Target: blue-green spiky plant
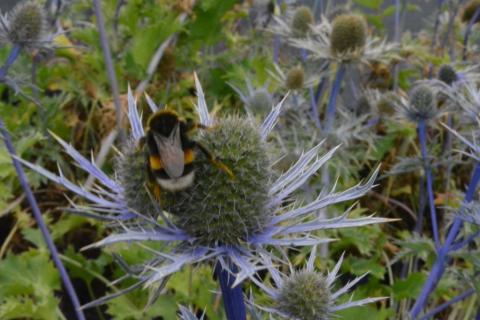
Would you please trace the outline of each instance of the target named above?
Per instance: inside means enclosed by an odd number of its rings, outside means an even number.
[[[131,274],[138,282],[122,291],[90,303],[83,307],[94,306],[142,285],[152,289],[153,297],[157,296],[158,284],[187,264],[212,261],[222,290],[226,312],[229,319],[244,319],[245,313],[241,284],[245,279],[253,277],[258,270],[271,267],[264,257],[268,246],[308,246],[330,241],[311,232],[318,230],[353,227],[390,221],[388,219],[369,217],[349,219],[348,213],[332,219],[321,219],[315,216],[318,210],[332,204],[360,197],[372,187],[378,170],[374,172],[365,184],[359,184],[345,191],[322,194],[310,203],[284,207],[283,203],[331,158],[336,148],[319,157],[320,144],[303,154],[292,166],[279,176],[273,176],[270,170],[274,160],[269,153],[267,137],[278,119],[283,101],[271,110],[262,125],[256,124],[253,120],[236,116],[215,119],[209,114],[200,83],[195,76],[198,99],[197,108],[201,125],[211,128],[196,136],[197,140],[212,150],[215,156],[233,171],[234,179],[199,155],[195,181],[189,189],[173,194],[163,191],[161,204],[157,202],[146,187],[145,174],[141,169],[144,152],[137,144],[145,134],[133,95],[129,92],[129,117],[132,129],[131,142],[117,161],[117,174],[112,178],[62,140],[58,140],[81,168],[94,176],[99,182],[95,189],[87,190],[66,179],[33,164],[23,161],[24,164],[89,201],[92,205],[74,205],[73,211],[111,222],[112,233],[104,239],[88,247],[99,247],[121,242],[134,243],[140,242],[139,250],[144,250],[152,241],[162,244],[163,252],[152,248],[148,251],[156,253],[152,259],[145,262],[139,273]],[[147,101],[154,112],[158,108],[147,96]]]

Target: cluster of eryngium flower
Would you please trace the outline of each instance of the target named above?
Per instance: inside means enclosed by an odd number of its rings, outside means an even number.
[[[230,179],[227,175],[211,165],[208,160],[200,157],[196,163],[199,169],[192,186],[183,191],[162,193],[161,203],[154,199],[146,186],[145,152],[138,148],[138,142],[145,134],[135,100],[129,89],[128,96],[128,116],[131,126],[131,140],[117,160],[117,172],[112,178],[60,138],[55,137],[79,167],[95,177],[98,182],[95,188],[88,190],[66,179],[61,173],[55,174],[28,162],[22,161],[25,165],[86,199],[90,205],[72,203],[72,211],[91,217],[109,221],[113,232],[102,240],[88,247],[101,247],[122,242],[153,253],[153,257],[142,265],[139,272],[128,274],[139,281],[129,288],[85,305],[91,307],[142,285],[151,289],[152,297],[157,297],[162,282],[185,265],[211,261],[233,276],[232,287],[237,286],[250,277],[257,284],[256,274],[258,270],[267,269],[275,275],[277,288],[296,280],[281,280],[271,261],[280,261],[269,248],[312,246],[334,240],[318,236],[317,231],[329,229],[356,227],[385,222],[390,220],[371,216],[349,219],[348,212],[330,219],[320,219],[316,214],[318,210],[330,205],[360,197],[371,189],[378,172],[378,167],[364,184],[359,184],[341,192],[322,192],[311,202],[306,204],[289,201],[296,190],[306,183],[333,155],[337,147],[319,157],[321,143],[302,155],[291,168],[278,175],[272,171],[273,157],[269,152],[267,137],[280,116],[283,101],[273,108],[259,127],[252,118],[237,116],[214,119],[209,113],[201,86],[195,76],[198,99],[197,109],[201,124],[213,129],[198,133],[197,139],[228,166],[234,169],[235,179]],[[339,308],[334,302],[340,293],[330,293],[330,288],[339,267],[339,263],[332,274],[321,284],[328,292],[328,297],[319,297],[317,302],[325,301],[326,305],[317,305],[310,309],[314,312],[304,317],[294,310],[288,311],[284,305],[278,308],[280,314],[300,319],[323,319]],[[376,298],[347,303],[344,307],[354,306],[376,301]],[[261,285],[274,299],[290,297],[274,294],[273,290]],[[306,271],[313,274],[313,262],[315,255],[314,250]],[[148,96],[146,100],[154,113],[158,108]],[[348,285],[338,292],[344,293],[352,285]],[[307,296],[297,293],[296,300]],[[324,309],[326,313],[322,315],[315,313]],[[157,246],[149,247],[153,244],[161,244],[161,251]],[[300,278],[295,274],[292,279]]]

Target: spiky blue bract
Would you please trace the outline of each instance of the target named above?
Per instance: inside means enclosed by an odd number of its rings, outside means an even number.
[[[232,170],[235,175],[232,181],[227,173],[209,163],[199,155],[199,165],[205,173],[199,173],[197,185],[189,191],[194,202],[170,204],[171,208],[177,210],[174,215],[156,208],[152,214],[148,205],[140,206],[129,196],[147,189],[140,185],[145,173],[140,173],[141,156],[134,149],[126,149],[121,156],[124,162],[131,156],[133,164],[129,167],[124,163],[116,170],[126,170],[109,177],[94,163],[80,155],[73,147],[59,140],[67,152],[79,167],[96,178],[98,183],[95,187],[87,190],[80,185],[68,180],[61,174],[54,174],[36,165],[23,161],[27,166],[85,199],[87,204],[73,203],[73,211],[87,216],[110,221],[111,232],[107,237],[88,247],[101,247],[121,242],[134,246],[136,250],[147,250],[153,254],[152,258],[136,268],[141,270],[131,275],[139,282],[130,287],[88,304],[87,308],[103,303],[109,299],[142,286],[156,289],[157,284],[181,269],[184,265],[212,261],[234,276],[234,287],[253,276],[257,271],[272,266],[263,256],[268,246],[309,246],[333,240],[315,234],[319,230],[355,227],[391,221],[383,218],[367,217],[350,219],[347,213],[331,219],[320,219],[316,213],[320,209],[333,204],[359,198],[371,189],[378,173],[377,168],[367,181],[341,192],[320,193],[312,202],[283,205],[300,188],[334,155],[335,148],[321,156],[321,144],[304,153],[292,167],[274,179],[269,172],[272,161],[266,152],[268,145],[267,138],[281,114],[284,99],[272,109],[261,125],[236,116],[215,119],[209,113],[198,78],[195,78],[198,95],[197,107],[200,123],[211,128],[197,137],[202,143],[209,145],[214,156]],[[133,146],[137,145],[144,132],[133,95],[130,89],[128,93],[129,110],[128,114],[132,129],[130,138]],[[193,227],[186,224],[193,221],[212,226],[212,216],[215,221],[216,234],[213,238],[209,228]],[[129,169],[132,175],[139,174],[135,181],[127,181]],[[162,250],[150,247],[152,241],[161,243]],[[223,226],[227,230],[233,230],[234,235],[228,235],[219,229]],[[207,181],[214,183],[220,191],[206,185]],[[181,207],[197,217],[188,217],[186,212],[180,212]],[[156,201],[152,198],[143,196],[142,201]],[[207,213],[205,207],[216,211]],[[164,204],[153,202],[152,207]],[[230,201],[236,199],[235,205]],[[135,188],[128,191],[124,188]]]

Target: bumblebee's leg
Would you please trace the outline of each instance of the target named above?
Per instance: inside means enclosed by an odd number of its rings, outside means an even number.
[[[205,155],[211,164],[228,174],[233,180],[235,176],[231,169],[221,161],[219,160],[201,144],[197,142],[195,142],[195,146],[197,146]]]

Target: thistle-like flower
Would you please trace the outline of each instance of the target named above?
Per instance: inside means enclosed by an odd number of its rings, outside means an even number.
[[[0,17],[0,43],[9,42],[24,48],[36,48],[41,47],[45,44],[47,40],[45,37],[45,27],[46,23],[45,16],[43,9],[40,5],[33,1],[26,1],[22,2],[19,2],[11,12]]]
[[[281,17],[274,16],[275,21],[275,25],[270,29],[270,32],[277,34],[287,39],[293,39],[304,38],[308,36],[311,32],[311,28],[315,22],[313,14],[310,8],[306,6],[300,6],[292,10],[288,10],[284,16],[280,18]]]
[[[242,90],[237,86],[229,82],[230,87],[237,93],[244,104],[247,111],[254,114],[266,115],[271,109],[273,105],[273,97],[271,93],[267,90],[267,84],[260,87],[254,87],[248,77],[245,81],[246,87],[246,91]]]
[[[436,88],[424,83],[420,83],[412,88],[409,94],[408,101],[402,97],[400,97],[396,105],[400,114],[410,121],[417,123],[420,121],[429,121],[435,119],[441,114],[439,109],[437,107]]]
[[[284,89],[289,90],[299,90],[310,87],[315,84],[316,81],[318,81],[318,75],[315,77],[306,73],[305,69],[300,65],[294,66],[287,70],[283,70],[279,65],[275,64],[274,67],[276,68],[272,71],[268,71],[271,77],[277,82],[281,84]]]
[[[353,301],[351,300],[340,305],[336,301],[339,297],[346,293],[368,274],[365,274],[348,283],[336,291],[332,290],[343,260],[343,254],[332,271],[325,276],[315,270],[316,246],[314,246],[309,258],[305,269],[296,272],[290,264],[290,275],[281,274],[278,270],[272,267],[268,267],[271,276],[275,287],[268,286],[254,278],[253,281],[264,291],[268,294],[273,301],[273,307],[267,307],[259,306],[259,308],[272,314],[276,314],[284,318],[298,320],[327,320],[334,317],[335,312],[349,308],[360,306],[386,299],[386,297],[369,298]],[[274,265],[269,257],[265,256],[268,265]]]
[[[313,27],[311,34],[308,38],[302,39],[291,39],[290,42],[293,46],[310,51],[313,58],[332,60],[347,63],[355,63],[359,62],[366,63],[373,60],[380,61],[385,61],[391,58],[395,45],[388,43],[377,38],[372,38],[368,33],[368,28],[364,18],[361,16],[353,14],[343,14],[335,18],[331,24],[324,16],[320,23]]]
[[[480,8],[480,0],[470,0],[464,7],[462,12],[461,17],[462,22],[467,23],[469,23],[472,18],[474,17],[476,10]],[[480,21],[480,17],[477,17],[474,23],[476,23]]]
[[[273,162],[266,139],[277,121],[283,101],[273,108],[261,126],[251,120],[236,116],[214,119],[209,113],[201,86],[195,76],[198,99],[197,108],[201,125],[212,128],[199,134],[197,140],[214,153],[216,158],[233,171],[234,179],[200,155],[196,164],[199,169],[191,186],[179,192],[162,191],[160,204],[150,193],[146,185],[145,173],[138,164],[145,158],[142,149],[138,148],[140,139],[145,135],[135,100],[129,89],[128,98],[129,110],[128,114],[132,130],[131,143],[119,159],[119,171],[111,178],[92,162],[82,156],[73,147],[57,137],[58,141],[75,161],[77,165],[98,180],[98,186],[88,191],[65,178],[61,173],[57,175],[29,162],[22,161],[25,165],[86,199],[91,205],[72,204],[75,212],[111,222],[112,233],[102,240],[87,247],[101,247],[118,243],[138,244],[139,250],[149,250],[154,258],[133,269],[142,271],[130,274],[139,282],[114,296],[142,285],[156,290],[158,284],[187,264],[211,261],[229,271],[235,279],[234,287],[263,268],[269,267],[265,262],[266,246],[308,246],[333,241],[318,236],[314,231],[336,228],[355,227],[391,221],[383,218],[368,217],[349,219],[347,213],[331,219],[321,219],[316,216],[317,210],[336,203],[358,198],[370,190],[378,173],[378,168],[364,184],[359,184],[343,192],[323,192],[308,204],[292,202],[285,207],[285,199],[291,198],[293,193],[305,183],[333,156],[337,147],[322,156],[318,155],[321,144],[303,154],[293,166],[278,177],[271,170]],[[158,108],[148,97],[147,101],[153,111]],[[150,247],[152,242],[161,244],[162,250]],[[104,302],[107,298],[88,304],[89,306]]]

